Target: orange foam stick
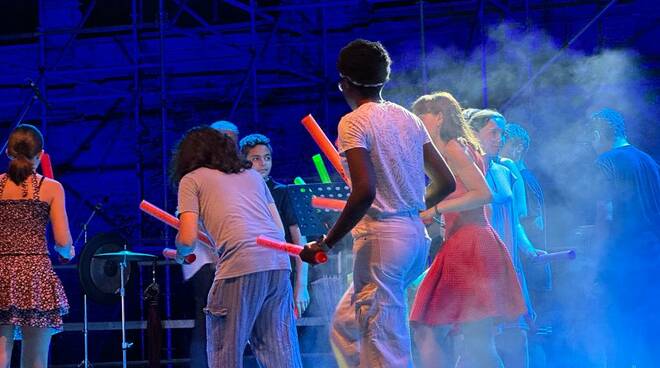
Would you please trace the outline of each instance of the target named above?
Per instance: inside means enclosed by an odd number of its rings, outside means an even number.
[[[176,253],[177,253],[176,249],[166,248],[162,251],[163,256],[167,259],[170,259],[175,260],[176,258]],[[189,264],[193,263],[196,259],[196,255],[193,253],[190,254],[184,257],[184,264]]]
[[[41,164],[42,174],[47,177],[51,179],[54,179],[54,175],[51,162],[50,157],[48,153],[44,153],[41,157]]]
[[[346,205],[346,201],[342,200],[322,197],[312,196],[311,203],[314,208],[324,209],[338,211],[342,211]]]
[[[339,154],[333,145],[317,123],[313,116],[310,114],[303,118],[301,122],[307,130],[320,149],[345,182],[350,186],[350,180],[346,174],[342,165]]]
[[[259,245],[279,250],[284,251],[292,255],[299,255],[303,248],[302,246],[273,239],[268,237],[262,236],[258,236],[256,239],[256,243]],[[318,252],[315,256],[315,261],[319,264],[327,262],[328,258],[326,253],[322,252]]]
[[[142,200],[139,207],[142,211],[148,214],[158,220],[178,230],[180,223],[179,219],[168,213],[156,206],[145,200]],[[207,235],[200,231],[197,235],[199,240],[209,246],[213,248],[213,242],[209,239]]]

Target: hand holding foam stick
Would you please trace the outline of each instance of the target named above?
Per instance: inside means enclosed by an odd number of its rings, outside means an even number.
[[[312,207],[322,209],[332,210],[337,211],[342,211],[346,205],[346,201],[342,200],[322,197],[313,196],[311,201]]]
[[[176,249],[166,248],[161,252],[166,259],[177,260],[177,253]],[[183,257],[183,264],[189,264],[193,263],[196,259],[196,255],[193,253]]]
[[[350,180],[341,163],[339,154],[333,145],[322,130],[311,114],[303,118],[301,122],[310,134],[313,139],[329,161],[349,187],[351,186]]]
[[[558,252],[550,253],[542,255],[532,258],[532,262],[537,263],[544,263],[553,261],[572,260],[576,258],[576,254],[574,250],[570,250],[562,251]]]
[[[285,242],[273,239],[268,237],[262,236],[258,236],[256,240],[256,244],[263,246],[284,251],[292,255],[300,256],[301,252],[305,249],[305,247],[298,245]],[[326,253],[322,251],[314,252],[314,253],[311,259],[302,259],[309,263],[315,264],[319,264],[327,262],[328,258]]]
[[[162,222],[178,230],[179,226],[179,219],[161,209],[147,201],[143,200],[140,204],[139,207],[142,211]],[[213,243],[206,234],[200,231],[198,234],[198,239],[202,242],[211,247],[213,247]]]

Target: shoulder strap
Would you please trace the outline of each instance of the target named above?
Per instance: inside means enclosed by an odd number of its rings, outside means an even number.
[[[45,177],[46,176],[42,176],[41,180],[37,183],[36,174],[33,174],[32,178],[34,178],[32,180],[34,188],[33,199],[38,200],[39,200],[39,195],[40,189],[44,181]]]
[[[2,197],[4,189],[8,179],[8,175],[3,173],[2,178],[0,178],[0,198]]]

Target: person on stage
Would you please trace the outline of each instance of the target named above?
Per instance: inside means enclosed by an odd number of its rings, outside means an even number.
[[[445,219],[445,240],[420,286],[413,304],[411,318],[416,344],[423,367],[453,367],[457,357],[462,366],[491,368],[503,366],[494,344],[494,327],[498,319],[513,319],[526,311],[519,283],[508,251],[487,219],[486,206],[492,199],[491,193],[484,177],[485,168],[481,155],[480,144],[463,117],[460,105],[450,93],[440,92],[418,98],[413,105],[413,111],[423,121],[435,144],[446,159],[457,178],[457,189],[450,196],[422,213],[422,218],[428,223],[435,221],[442,215]],[[462,345],[455,354],[451,350],[451,335],[463,336]]]
[[[493,195],[493,200],[491,204],[491,224],[509,250],[526,305],[526,313],[514,321],[503,321],[498,326],[499,332],[496,339],[496,344],[505,366],[515,368],[525,368],[529,366],[528,339],[527,334],[536,319],[536,314],[534,310],[528,288],[522,261],[522,256],[530,259],[546,253],[532,244],[520,222],[520,218],[526,211],[525,184],[518,168],[512,160],[500,156],[506,123],[504,116],[494,110],[484,109],[472,114],[468,122],[472,128],[485,152],[484,159],[487,168],[486,173],[486,179]]]
[[[176,146],[171,163],[171,180],[178,188],[178,206],[180,225],[176,240],[178,262],[194,251],[200,220],[215,243],[219,257],[214,281],[208,296],[206,311],[208,365],[213,368],[242,367],[244,350],[249,340],[251,348],[261,366],[282,368],[302,366],[296,331],[290,276],[289,254],[257,245],[255,240],[260,234],[283,242],[284,230],[273,199],[261,175],[251,168],[251,163],[239,157],[236,141],[210,127],[197,127],[188,131]]]
[[[306,247],[300,255],[304,261],[320,249],[328,251],[352,229],[353,242],[353,284],[338,303],[331,327],[331,341],[340,365],[352,367],[412,367],[411,346],[406,301],[406,287],[421,274],[425,267],[430,242],[418,213],[425,210],[425,170],[433,182],[427,194],[427,201],[431,206],[454,191],[454,179],[446,164],[432,143],[421,121],[413,114],[401,106],[383,99],[381,92],[390,75],[390,56],[381,43],[358,39],[343,47],[336,62],[340,77],[338,87],[353,111],[343,116],[339,124],[337,146],[353,185],[346,206],[327,236]]]
[[[600,250],[598,287],[602,293],[599,307],[593,314],[604,312],[601,321],[607,343],[606,350],[608,366],[623,367],[644,367],[657,365],[660,360],[657,337],[660,321],[658,314],[660,307],[660,291],[656,279],[660,265],[660,169],[656,161],[649,155],[633,145],[627,139],[625,117],[619,112],[608,107],[595,113],[589,121],[589,138],[598,155],[596,162],[599,175],[593,180],[594,186],[589,189],[597,194],[597,222],[595,247]]]
[[[181,264],[184,281],[191,288],[194,300],[189,305],[193,308],[192,312],[194,316],[195,322],[190,341],[190,368],[204,368],[208,366],[208,360],[206,352],[206,317],[204,313],[209,292],[214,280],[216,265],[218,258],[217,252],[213,248],[206,245],[201,242],[197,241],[194,252],[196,259],[192,264]],[[238,143],[239,129],[235,124],[225,120],[220,120],[210,124],[211,128],[215,129],[221,133],[225,134]],[[200,230],[205,231],[202,224],[200,224]]]
[[[292,243],[301,245],[304,244],[304,239],[301,233],[292,205],[289,201],[286,185],[280,183],[274,180],[270,175],[272,167],[272,149],[269,138],[260,134],[251,134],[244,137],[239,143],[239,147],[241,152],[246,159],[252,163],[252,168],[260,173],[264,179],[275,201],[279,214],[284,226],[286,241]],[[308,288],[308,264],[303,262],[298,256],[291,257],[293,269],[293,289],[294,303],[298,316],[302,316],[309,304],[310,300]]]
[[[14,341],[22,339],[21,366],[27,368],[47,367],[49,348],[52,334],[62,331],[62,316],[68,313],[69,306],[61,281],[55,273],[48,255],[46,227],[51,222],[55,243],[55,250],[63,259],[71,260],[75,254],[70,233],[65,205],[65,194],[61,184],[36,173],[43,152],[43,137],[39,130],[30,124],[18,125],[10,134],[6,153],[10,160],[7,172],[0,176],[0,368],[10,367]]]

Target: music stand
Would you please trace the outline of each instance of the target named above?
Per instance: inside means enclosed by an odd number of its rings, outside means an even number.
[[[327,263],[311,267],[309,271],[309,283],[312,296],[309,307],[305,313],[309,317],[320,317],[328,323],[331,319],[336,305],[346,289],[347,275],[352,269],[352,238],[350,233],[334,246],[339,250],[330,254]],[[340,212],[314,208],[311,204],[312,196],[316,196],[346,200],[350,191],[344,182],[339,183],[322,183],[299,185],[287,185],[287,194],[296,216],[301,233],[310,240],[317,238],[321,235],[326,234],[338,219]]]
[[[297,219],[301,234],[311,240],[327,233],[337,220],[340,212],[336,211],[315,208],[311,206],[311,202],[312,196],[315,196],[346,200],[350,192],[350,188],[344,182],[338,182],[334,183],[321,183],[298,185],[287,185],[287,194]],[[347,270],[351,270],[351,257],[345,260],[341,253],[347,252],[351,256],[352,240],[351,234],[348,234],[335,245],[339,251],[330,255],[329,260],[326,264],[314,266],[315,274],[328,275],[336,276],[341,275]]]

